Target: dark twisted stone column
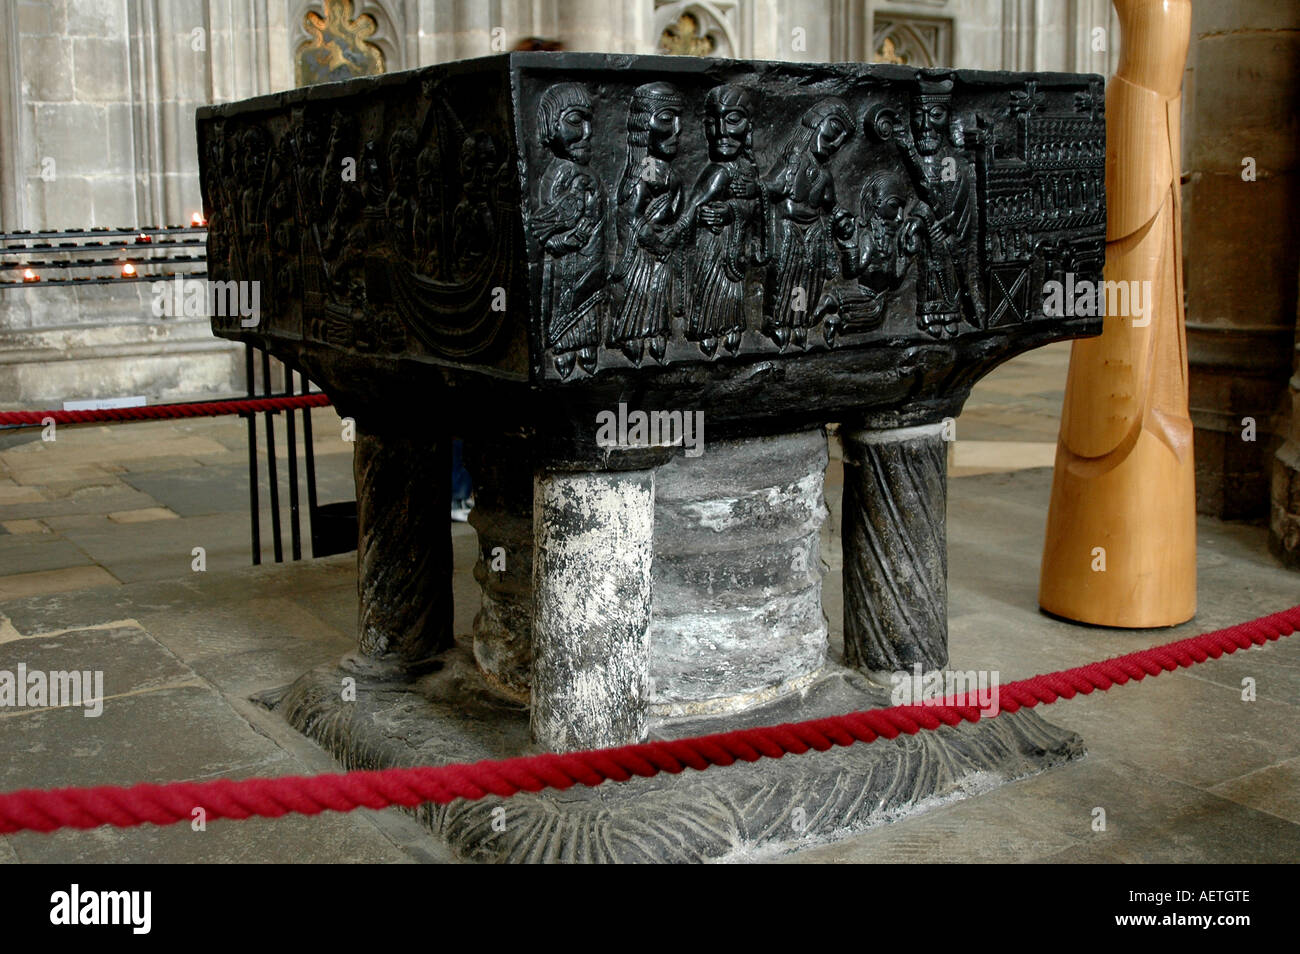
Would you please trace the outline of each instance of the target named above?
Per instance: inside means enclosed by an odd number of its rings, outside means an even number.
[[[946,449],[940,424],[882,430],[841,428],[844,453],[843,545],[844,629],[846,662],[888,685],[887,674],[901,670],[911,672],[916,662],[928,673],[947,664]]]
[[[481,672],[494,686],[520,701],[528,700],[531,682],[533,610],[533,457],[528,433],[477,435],[465,443],[467,465],[475,486],[475,504],[468,520],[478,536],[479,554],[473,573],[481,592],[481,607],[473,622],[474,655]]]
[[[368,432],[359,421],[353,459],[358,511],[359,650],[363,656],[410,664],[419,662],[450,646],[453,640],[452,551],[450,528],[450,440],[445,434]]]

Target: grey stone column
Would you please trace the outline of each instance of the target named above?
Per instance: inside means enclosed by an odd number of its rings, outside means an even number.
[[[656,471],[654,599],[651,627],[652,714],[661,718],[743,710],[808,685],[826,664],[827,626],[821,603],[822,566],[819,535],[826,515],[823,490],[828,451],[825,430],[820,428],[804,432],[710,442],[700,458],[677,457]]]
[[[565,472],[543,468],[536,476],[534,512],[534,591],[533,668],[531,717],[534,740],[547,749],[561,751],[633,743],[644,738],[648,729],[650,648],[649,644],[654,516],[654,474],[653,470]]]
[[[363,656],[383,659],[405,665],[415,664],[450,646],[453,640],[452,551],[450,528],[450,441],[445,435],[377,433],[364,431],[359,421],[354,454],[354,467],[358,512],[359,650]]]
[[[481,607],[473,622],[475,660],[486,679],[497,688],[521,702],[529,698],[532,663],[533,595],[533,459],[527,434],[467,438],[465,444],[466,463],[475,484],[475,501],[469,520],[478,537],[479,555],[473,572],[481,592]]]
[[[886,430],[841,428],[844,451],[843,554],[845,661],[885,685],[888,673],[912,669],[917,662],[927,673],[947,664],[946,448],[942,423]]]

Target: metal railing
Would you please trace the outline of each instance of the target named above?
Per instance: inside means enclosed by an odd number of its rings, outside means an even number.
[[[80,229],[0,232],[0,287],[36,288],[78,285],[105,285],[206,277],[206,226],[198,219],[189,226]],[[310,407],[302,409],[307,527],[312,558],[348,551],[356,547],[356,501],[320,505],[318,499]],[[285,561],[274,417],[280,410],[258,412],[240,411],[247,423],[252,564],[262,563],[257,416],[263,414],[273,557],[276,563]],[[289,396],[309,393],[313,386],[305,374],[246,342],[244,364],[247,397]],[[304,554],[297,444],[298,430],[295,410],[285,412],[287,464],[289,543],[290,560],[300,560]],[[273,359],[284,380],[284,391],[274,392]],[[258,394],[258,370],[262,385]]]

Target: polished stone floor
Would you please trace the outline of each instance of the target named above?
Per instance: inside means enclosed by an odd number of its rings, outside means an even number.
[[[353,555],[274,565],[264,529],[264,566],[249,567],[247,440],[242,420],[223,419],[58,429],[55,442],[42,442],[38,430],[0,437],[0,668],[103,670],[108,698],[98,719],[74,709],[0,710],[0,789],[293,774],[333,769],[325,755],[247,697],[350,650],[357,615]],[[1296,861],[1300,856],[1300,641],[1296,638],[1039,711],[1083,736],[1091,754],[1080,762],[847,839],[762,860],[827,861]],[[1004,682],[1217,628],[1300,603],[1300,576],[1281,569],[1267,553],[1263,527],[1201,518],[1199,525],[1200,613],[1186,626],[1144,634],[1076,626],[1043,616],[1035,608],[1037,572],[1068,344],[1021,355],[979,384],[959,421],[950,461],[949,523],[951,646],[953,668],[997,670]],[[185,825],[0,837],[0,861],[446,861],[444,852],[407,815],[389,810],[212,824],[199,833]],[[322,502],[349,499],[351,451],[331,410],[314,412],[318,480]],[[825,607],[836,641],[841,631],[838,539],[839,461],[833,458],[827,480]],[[473,530],[455,525],[457,630],[468,630],[476,605]],[[203,547],[206,570],[194,572],[194,547]],[[1255,700],[1242,701],[1246,679],[1255,681]]]

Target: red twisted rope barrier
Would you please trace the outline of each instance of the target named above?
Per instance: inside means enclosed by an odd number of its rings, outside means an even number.
[[[471,799],[602,783],[730,764],[866,742],[980,719],[978,705],[899,706],[789,724],[752,728],[699,737],[587,751],[424,767],[265,779],[21,791],[0,795],[0,833],[109,825],[128,827],[147,822],[162,825],[193,819],[195,808],[203,808],[207,818],[277,817],[292,812],[313,815],[327,809],[344,812],[359,808],[412,807],[427,801],[444,804],[459,798]],[[1195,664],[1288,635],[1300,627],[1300,605],[1290,609],[1218,631],[1078,667],[1000,686],[1000,712],[1049,703]]]
[[[81,423],[199,417],[255,412],[290,410],[298,408],[327,406],[332,402],[326,394],[320,392],[300,395],[242,399],[86,410],[0,411],[0,425],[41,426],[50,418],[56,423]]]

